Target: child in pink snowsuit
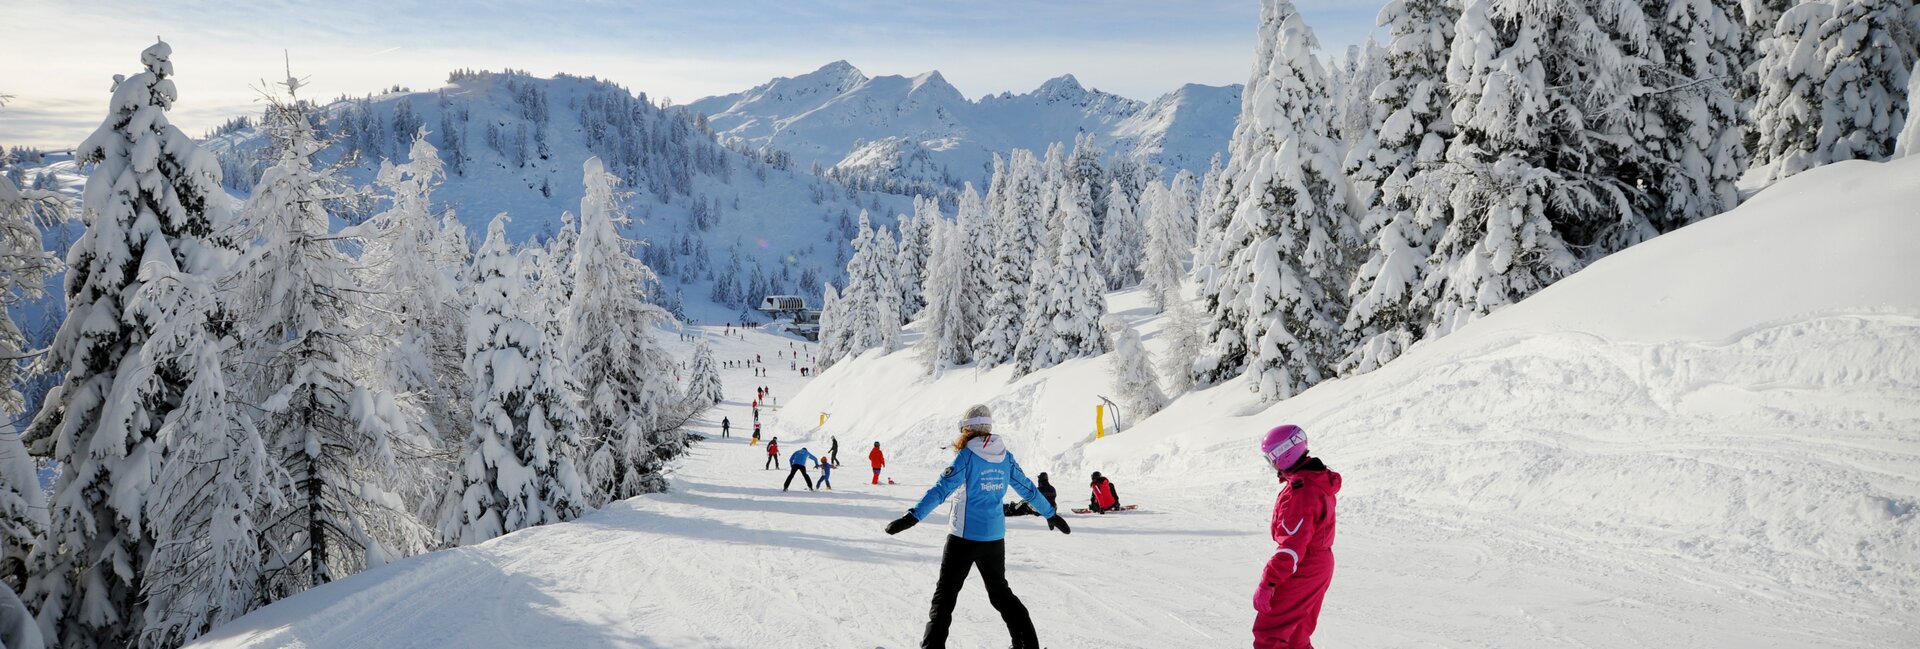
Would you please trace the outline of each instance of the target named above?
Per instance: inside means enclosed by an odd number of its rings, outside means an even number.
[[[1335,536],[1336,497],[1341,485],[1341,475],[1328,469],[1318,458],[1307,456],[1304,430],[1289,424],[1270,430],[1261,448],[1276,469],[1282,486],[1275,503],[1270,530],[1278,549],[1265,568],[1253,599],[1256,614],[1253,631],[1255,649],[1312,649],[1310,640],[1335,566],[1331,549]]]

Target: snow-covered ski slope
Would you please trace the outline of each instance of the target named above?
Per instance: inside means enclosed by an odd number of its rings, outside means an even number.
[[[767,413],[787,452],[799,442],[818,452],[837,434],[844,464],[834,492],[778,491],[785,470],[762,470],[765,454],[739,438],[701,443],[674,478],[674,492],[624,501],[572,523],[523,531],[482,545],[420,556],[303,594],[218,629],[196,647],[909,647],[917,644],[944,534],[944,513],[895,538],[880,533],[938,474],[957,414],[971,402],[991,403],[1009,447],[1030,472],[1052,471],[1066,506],[1083,502],[1086,473],[1103,470],[1141,512],[1070,517],[1076,533],[1061,537],[1030,517],[1009,523],[1009,579],[1035,617],[1044,647],[1246,647],[1254,579],[1272,549],[1266,522],[1276,485],[1253,449],[1257,434],[1279,421],[1306,425],[1315,451],[1345,475],[1337,569],[1317,644],[1352,647],[1893,647],[1920,643],[1920,292],[1910,281],[1920,270],[1920,158],[1889,164],[1850,162],[1808,172],[1768,189],[1740,209],[1616,255],[1515,306],[1364,376],[1331,382],[1264,409],[1237,381],[1197,393],[1118,434],[1092,441],[1092,405],[1107,388],[1106,359],[1079,360],[1014,381],[1009,370],[958,370],[926,379],[911,352],[866,355],[805,384],[772,355],[789,341],[757,333],[717,343],[722,361],[760,352],[776,369],[763,381],[786,407]],[[975,578],[962,593],[952,647],[1005,647],[1008,637]],[[723,370],[730,401],[714,413],[750,430],[747,371]],[[1146,317],[1141,295],[1112,294],[1112,309],[1135,320],[1157,353],[1159,317]],[[867,486],[864,452],[877,439],[888,449],[895,486]]]
[[[973,400],[992,404],[1023,461],[1081,479],[1093,469],[1114,477],[1129,501],[1194,517],[1194,535],[1120,551],[1120,567],[1176,559],[1192,571],[1185,581],[1139,583],[1106,598],[1117,603],[1177,588],[1209,593],[1235,641],[1201,646],[1243,645],[1253,578],[1272,545],[1263,537],[1276,484],[1255,451],[1258,434],[1279,422],[1305,425],[1314,450],[1345,475],[1338,569],[1319,637],[1329,646],[1848,647],[1920,646],[1920,283],[1920,159],[1890,163],[1850,162],[1819,169],[1771,187],[1737,210],[1612,256],[1525,301],[1365,376],[1331,382],[1264,409],[1238,380],[1190,396],[1119,435],[1092,442],[1093,406],[1110,387],[1105,358],[1077,361],[1015,381],[1010,370],[961,370],[925,380],[911,355],[869,356],[830,369],[795,402],[800,409],[834,411],[846,427],[903,441],[942,438],[956,409]],[[1141,296],[1121,293],[1109,308],[1133,316],[1144,312]],[[1220,544],[1197,530],[1224,527],[1241,536]],[[1138,323],[1156,353],[1158,317]],[[933,463],[944,452],[921,443],[914,460]]]

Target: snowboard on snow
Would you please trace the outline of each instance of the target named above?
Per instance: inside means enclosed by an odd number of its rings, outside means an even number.
[[[1116,509],[1107,510],[1109,513],[1121,511],[1131,511],[1136,509],[1139,505],[1124,505]],[[1070,511],[1077,514],[1091,514],[1095,512],[1090,508],[1075,508]]]

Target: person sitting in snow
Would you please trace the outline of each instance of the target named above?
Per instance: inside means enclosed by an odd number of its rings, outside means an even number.
[[[1050,484],[1048,472],[1037,473],[1037,489],[1047,502],[1049,506],[1057,510],[1057,490]],[[1028,515],[1039,516],[1038,510],[1030,503],[1023,501],[1005,504],[1004,508],[1006,516],[1023,516]]]
[[[1120,509],[1121,505],[1115,485],[1099,472],[1092,472],[1090,488],[1091,492],[1089,509],[1100,514]]]
[[[792,478],[797,474],[804,478],[809,491],[815,490],[814,482],[806,472],[808,461],[812,461],[817,468],[820,464],[817,458],[804,447],[791,455],[789,462],[791,470],[783,487],[783,492],[790,488]]]
[[[1270,531],[1278,549],[1267,563],[1252,600],[1257,615],[1253,626],[1254,649],[1279,649],[1312,646],[1310,640],[1335,567],[1331,546],[1335,539],[1337,494],[1341,486],[1341,475],[1328,469],[1320,459],[1307,455],[1307,440],[1300,426],[1285,425],[1269,430],[1260,447],[1266,460],[1275,468],[1281,487],[1275,501]]]

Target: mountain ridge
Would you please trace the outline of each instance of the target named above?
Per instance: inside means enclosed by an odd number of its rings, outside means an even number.
[[[750,148],[773,148],[792,155],[796,163],[836,170],[838,175],[897,186],[938,182],[952,188],[969,181],[984,187],[992,156],[1018,148],[1041,150],[1053,142],[1070,142],[1081,133],[1089,133],[1109,154],[1160,168],[1167,178],[1182,170],[1202,174],[1215,153],[1224,154],[1239,109],[1241,86],[1187,84],[1152,101],[1140,101],[1085,86],[1073,74],[1058,75],[1026,93],[1001,92],[970,100],[936,69],[910,77],[899,75],[869,76],[843,59],[803,74],[776,78],[747,90],[704,98],[685,105],[687,110],[700,114],[723,141],[740,141]],[[881,164],[870,143],[891,139],[904,141],[887,145],[889,151],[902,151],[894,165]]]

